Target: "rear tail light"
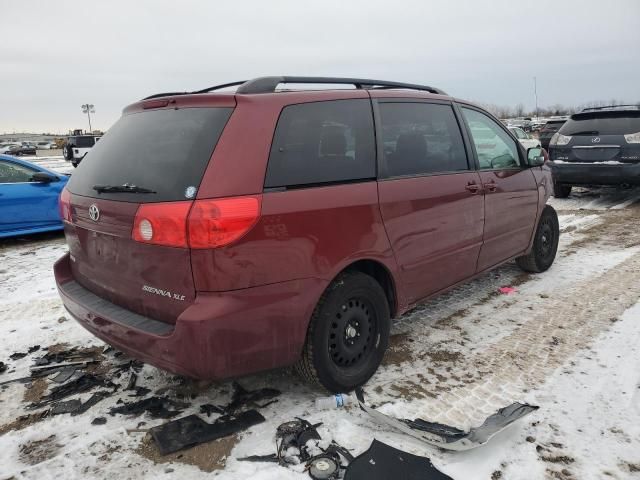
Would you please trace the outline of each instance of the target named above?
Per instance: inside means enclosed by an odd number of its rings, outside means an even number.
[[[566,145],[570,142],[572,137],[571,136],[567,136],[557,133],[555,133],[552,137],[550,141],[550,145],[556,145],[561,146]]]
[[[193,202],[189,201],[183,202],[175,202],[143,204],[138,208],[134,222],[132,235],[134,240],[144,243],[177,247],[188,247],[187,238],[187,220],[188,214]]]
[[[640,132],[637,133],[629,134],[624,135],[625,141],[628,143],[634,143],[632,144],[640,143]]]
[[[66,187],[60,192],[59,202],[58,207],[59,205],[59,212],[60,216],[63,221],[72,222],[71,215],[70,193]]]
[[[257,196],[240,197],[220,199],[202,200],[195,201],[189,217],[189,243],[192,248],[203,249],[220,247],[233,242],[245,235],[257,222],[260,214],[261,204],[261,197]]]
[[[242,197],[163,203],[143,204],[139,207],[135,217],[132,235],[134,240],[143,243],[185,248],[208,249],[228,245],[245,235],[257,222],[260,216],[261,196]]]

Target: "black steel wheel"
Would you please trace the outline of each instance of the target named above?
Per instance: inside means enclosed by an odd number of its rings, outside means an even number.
[[[551,206],[546,205],[542,213],[536,231],[532,249],[528,254],[517,258],[516,261],[519,267],[526,271],[537,273],[545,271],[553,264],[557,251],[560,233],[559,228],[559,224],[556,212]]]
[[[326,290],[317,305],[311,319],[302,357],[297,365],[297,369],[302,376],[332,392],[347,392],[365,383],[377,370],[388,344],[390,321],[389,305],[384,291],[374,278],[360,272],[347,272],[340,275]]]

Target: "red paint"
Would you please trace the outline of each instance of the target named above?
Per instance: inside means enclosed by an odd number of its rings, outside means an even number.
[[[390,275],[397,316],[427,297],[450,288],[530,249],[536,222],[550,193],[550,175],[546,167],[507,171],[468,172],[334,185],[285,191],[263,191],[264,178],[274,130],[282,107],[303,102],[370,97],[367,90],[332,90],[250,95],[216,94],[178,96],[153,103],[153,109],[210,106],[235,107],[213,153],[194,201],[174,202],[186,205],[180,212],[168,212],[166,204],[117,202],[68,194],[62,198],[70,211],[64,228],[70,252],[56,263],[55,274],[58,284],[74,280],[104,299],[146,317],[176,325],[170,336],[155,336],[102,318],[72,298],[60,294],[67,309],[89,331],[132,356],[165,369],[193,377],[218,379],[293,364],[301,353],[310,316],[325,287],[344,269],[362,259],[377,263]],[[155,220],[165,245],[148,244],[136,230],[145,214]],[[430,99],[452,102],[449,97],[418,92],[383,90],[370,94],[376,97]],[[144,285],[177,293],[183,300],[177,300],[142,290]],[[89,219],[88,208],[95,203],[102,213],[98,222]],[[125,113],[141,112],[150,101],[127,106]],[[257,203],[250,208],[233,200],[252,197]],[[162,215],[180,219],[171,226],[162,223]],[[194,235],[192,228],[203,229]]]

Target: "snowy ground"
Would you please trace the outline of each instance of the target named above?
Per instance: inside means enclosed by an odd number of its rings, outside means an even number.
[[[541,406],[539,410],[495,437],[487,446],[463,453],[441,452],[379,425],[357,408],[317,411],[313,403],[318,394],[285,369],[238,380],[246,388],[273,387],[283,391],[277,402],[260,410],[267,420],[239,435],[191,449],[178,456],[161,457],[143,431],[164,422],[147,416],[129,417],[107,414],[119,399],[133,400],[121,389],[80,416],[61,415],[42,418],[26,407],[47,391],[48,381],[0,385],[0,480],[8,478],[170,478],[191,479],[216,477],[227,479],[309,479],[302,467],[286,468],[272,464],[240,462],[242,456],[273,453],[275,427],[298,416],[323,424],[319,430],[325,446],[333,439],[357,455],[367,449],[373,438],[412,453],[430,457],[437,467],[455,479],[626,479],[640,476],[640,208],[640,190],[600,189],[578,190],[568,200],[551,200],[559,214],[562,232],[559,255],[552,269],[541,275],[527,275],[509,264],[434,300],[399,319],[393,327],[390,351],[379,371],[365,388],[369,402],[384,412],[403,418],[419,417],[465,428],[478,424],[497,409],[514,401],[525,401]],[[27,374],[35,358],[46,353],[47,347],[59,344],[86,347],[102,344],[68,318],[58,299],[51,273],[52,264],[66,249],[62,236],[55,234],[0,243],[0,318],[4,339],[0,346],[0,360],[9,365],[0,382]],[[195,384],[145,365],[137,385],[191,403],[183,414],[198,413],[201,404],[226,404],[230,398],[231,382],[208,385]],[[113,367],[125,361],[108,352],[99,367],[114,383],[124,385],[129,376],[115,377]],[[9,356],[39,344],[40,350],[13,361]],[[515,286],[517,293],[503,296],[496,290],[502,286]],[[92,419],[105,416],[106,425],[91,425]]]

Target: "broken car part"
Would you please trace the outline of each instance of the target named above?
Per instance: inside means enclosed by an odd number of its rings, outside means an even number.
[[[429,444],[448,450],[468,450],[479,446],[490,440],[493,436],[519,419],[540,408],[528,404],[514,403],[501,409],[486,419],[480,427],[472,428],[466,432],[457,428],[420,419],[411,420],[405,419],[401,420],[384,414],[365,404],[363,389],[357,388],[356,393],[361,409],[369,414],[380,423],[388,425],[411,436]]]
[[[254,409],[241,413],[234,417],[221,417],[210,424],[195,415],[191,415],[164,424],[151,429],[150,432],[161,454],[165,455],[199,444],[231,435],[265,421],[264,417]]]
[[[102,391],[94,393],[88,400],[83,403],[78,399],[58,402],[53,404],[50,410],[50,415],[55,415],[69,413],[73,416],[84,413],[100,401],[109,396],[109,392]]]
[[[315,480],[334,480],[339,478],[341,464],[339,456],[335,453],[324,453],[311,458],[307,464],[307,470],[311,478]]]
[[[181,413],[183,408],[187,407],[187,404],[160,397],[150,397],[138,401],[124,404],[110,409],[110,414],[137,415],[148,412],[152,418],[171,418]]]
[[[290,447],[295,447],[299,452],[300,461],[307,461],[311,458],[306,445],[309,440],[322,440],[316,428],[322,424],[320,423],[314,425],[305,420],[297,417],[295,420],[281,424],[276,431],[277,456],[283,466],[286,462],[284,455]]]
[[[94,388],[97,386],[111,386],[110,382],[106,382],[104,379],[91,374],[82,374],[79,377],[59,386],[53,388],[49,394],[44,397],[38,402],[31,405],[36,408],[56,402],[71,395],[85,392]]]
[[[418,456],[396,449],[374,439],[368,450],[354,459],[347,468],[344,480],[387,480],[391,479],[414,480],[454,480],[435,468],[429,458]]]

